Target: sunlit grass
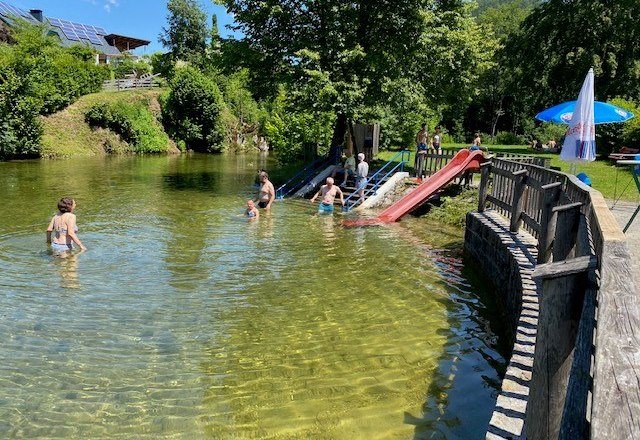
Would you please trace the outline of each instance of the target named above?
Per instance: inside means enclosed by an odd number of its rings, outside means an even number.
[[[576,173],[584,172],[590,179],[593,187],[602,193],[606,199],[619,199],[629,201],[640,201],[640,196],[633,181],[630,167],[616,167],[615,162],[605,159],[587,163],[578,163]],[[536,151],[531,149],[524,145],[487,145],[489,152],[496,154],[503,153],[518,154],[549,158],[551,167],[558,168],[563,172],[569,172],[569,163],[561,160],[559,154]],[[377,157],[385,161],[391,159],[396,153],[395,151],[383,151]],[[443,150],[457,150],[468,147],[462,144],[448,144],[443,146]]]

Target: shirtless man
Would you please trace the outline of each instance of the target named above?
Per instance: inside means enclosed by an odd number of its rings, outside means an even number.
[[[339,195],[342,206],[345,204],[343,194],[340,188],[334,185],[334,179],[329,176],[326,180],[326,184],[322,186],[318,192],[309,200],[312,204],[318,196],[322,196],[322,200],[319,206],[319,213],[332,213],[334,208],[334,202],[336,195]]]
[[[272,204],[275,199],[275,190],[273,184],[269,181],[267,172],[260,172],[260,189],[258,195],[253,201],[258,202],[258,207],[263,209],[270,210]]]
[[[423,169],[425,160],[425,155],[427,154],[428,146],[428,133],[426,129],[426,124],[422,124],[421,129],[416,136],[417,151],[416,152],[414,167],[416,170],[416,177],[421,178],[423,173]]]

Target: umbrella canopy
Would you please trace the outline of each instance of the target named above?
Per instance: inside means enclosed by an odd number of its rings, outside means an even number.
[[[594,123],[597,124],[623,122],[634,117],[633,113],[622,108],[604,102],[594,101]],[[541,112],[536,115],[536,119],[546,122],[562,123],[569,124],[571,120],[577,101],[569,101],[557,105]]]
[[[594,110],[594,76],[593,69],[590,69],[585,79],[576,103],[574,109],[565,138],[560,158],[570,162],[581,161],[591,161],[595,160],[595,133]]]

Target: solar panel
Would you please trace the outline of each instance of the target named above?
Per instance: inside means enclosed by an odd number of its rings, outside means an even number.
[[[80,41],[80,39],[76,33],[74,31],[67,28],[65,29],[63,26],[62,30],[64,34],[69,40],[74,41]]]
[[[28,11],[23,10],[12,5],[4,2],[0,2],[0,13],[7,16],[21,16],[29,19],[33,18]]]
[[[100,39],[99,35],[107,35],[107,32],[102,28],[61,19],[51,18],[48,21],[54,26],[60,27],[67,38],[74,41],[79,41],[80,39],[87,40],[96,45],[104,45],[103,41]]]

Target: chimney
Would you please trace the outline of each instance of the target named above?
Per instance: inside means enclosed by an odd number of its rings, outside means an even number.
[[[40,22],[43,22],[44,20],[43,11],[38,9],[32,9],[31,8],[30,13],[34,18]]]

